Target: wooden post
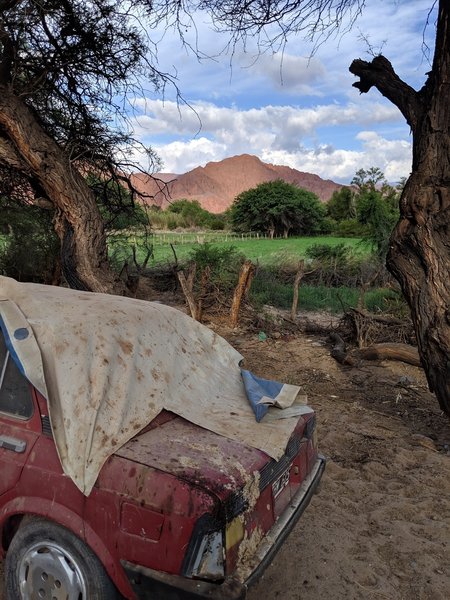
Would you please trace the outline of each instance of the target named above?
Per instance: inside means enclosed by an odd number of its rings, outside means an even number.
[[[191,315],[193,319],[198,320],[199,313],[195,299],[193,293],[193,288],[195,276],[196,265],[193,263],[190,268],[187,279],[183,271],[178,271],[177,276],[181,286],[182,290],[187,302]]]
[[[197,308],[196,313],[196,319],[201,323],[203,311],[203,300],[205,295],[207,291],[207,288],[211,273],[210,265],[207,265],[203,270],[201,275],[200,286],[200,290],[198,295],[198,299],[196,304]]]
[[[244,262],[240,271],[238,283],[234,291],[232,305],[230,315],[230,326],[234,328],[238,323],[238,317],[242,299],[244,295],[248,294],[253,276],[255,267],[253,263],[249,260]]]
[[[295,322],[296,316],[298,303],[299,293],[299,286],[304,274],[304,260],[301,260],[298,265],[298,268],[295,277],[293,287],[293,300],[291,310],[291,320]]]

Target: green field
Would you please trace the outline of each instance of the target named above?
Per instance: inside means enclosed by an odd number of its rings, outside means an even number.
[[[167,234],[155,234],[148,240],[153,243],[154,257],[148,266],[175,261],[170,244],[171,242],[178,258],[181,262],[189,257],[190,252],[200,243],[207,242],[223,248],[232,245],[247,258],[262,265],[289,264],[296,264],[300,259],[305,257],[305,253],[308,247],[315,244],[324,244],[335,246],[342,243],[352,247],[356,253],[366,254],[368,250],[359,239],[326,236],[314,237],[297,237],[272,239],[226,235],[222,233],[218,234],[181,234],[171,233]],[[109,243],[110,253],[115,253],[118,259],[125,257],[128,252],[127,246],[134,244],[138,247],[138,258],[142,259],[145,253],[142,247],[142,239],[138,236],[109,236]]]

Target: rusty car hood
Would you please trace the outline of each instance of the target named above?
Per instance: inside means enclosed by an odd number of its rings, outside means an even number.
[[[258,474],[262,467],[271,461],[270,457],[261,451],[197,426],[180,417],[166,413],[155,420],[155,426],[142,432],[133,438],[118,450],[114,455],[160,470],[211,492],[222,498],[226,498],[232,492],[243,487]]]

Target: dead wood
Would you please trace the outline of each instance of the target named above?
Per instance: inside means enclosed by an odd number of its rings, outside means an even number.
[[[188,276],[186,279],[185,273],[181,270],[177,272],[177,276],[181,286],[184,295],[188,305],[189,310],[191,315],[195,320],[199,320],[199,312],[198,308],[193,292],[193,287],[195,275],[196,267],[195,263],[192,263],[189,269]]]
[[[293,287],[293,300],[291,310],[291,321],[295,321],[297,310],[299,294],[299,286],[302,279],[304,275],[304,260],[301,260],[298,265],[298,268],[295,277]]]
[[[339,334],[333,332],[329,334],[329,340],[333,345],[330,353],[333,358],[338,362],[345,365],[356,366],[361,359],[368,360],[396,360],[420,367],[421,364],[417,348],[407,344],[395,343],[382,343],[359,349],[351,352],[343,339]]]
[[[234,328],[238,323],[240,304],[241,306],[242,298],[249,292],[255,268],[254,264],[250,261],[245,261],[242,266],[240,271],[238,283],[234,291],[230,315],[230,326]]]
[[[356,362],[352,357],[348,356],[347,345],[339,334],[332,332],[329,336],[329,340],[334,344],[331,350],[330,354],[335,360],[341,364],[352,366],[355,366]]]
[[[418,367],[422,366],[417,348],[407,344],[395,343],[379,343],[359,350],[360,357],[366,360],[396,360],[410,364]]]
[[[397,343],[415,345],[415,336],[413,327],[411,321],[407,319],[403,320],[387,315],[378,315],[357,309],[351,309],[346,311],[341,321],[339,329],[343,337],[346,341],[356,343],[359,348],[363,348],[380,343]]]

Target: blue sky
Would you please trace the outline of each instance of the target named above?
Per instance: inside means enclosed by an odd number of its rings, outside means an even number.
[[[187,28],[186,35],[205,55],[215,57],[200,61],[183,46],[177,34],[170,30],[150,33],[153,40],[158,39],[158,68],[177,76],[177,84],[187,105],[177,102],[175,92],[169,85],[162,96],[149,92],[135,99],[133,123],[135,134],[144,144],[151,145],[161,158],[164,172],[181,173],[209,162],[244,153],[254,154],[266,162],[285,165],[343,183],[349,182],[358,168],[380,167],[392,183],[409,174],[411,165],[411,139],[409,129],[399,111],[373,88],[368,94],[361,95],[351,84],[358,80],[347,70],[353,58],[372,59],[370,47],[375,54],[381,51],[392,63],[398,75],[416,90],[421,88],[430,69],[427,47],[432,50],[434,38],[434,18],[424,27],[432,0],[372,0],[352,30],[343,36],[332,38],[318,48],[314,56],[310,58],[313,47],[299,36],[290,38],[283,54],[265,54],[256,59],[256,48],[248,44],[245,53],[241,47],[236,48],[233,56],[218,53],[227,39],[213,31],[205,14],[195,14],[196,31]]]

